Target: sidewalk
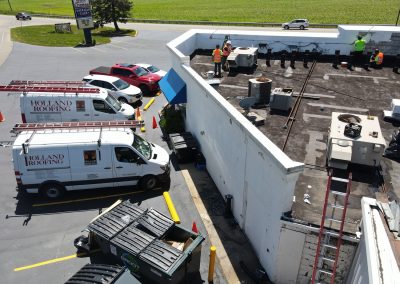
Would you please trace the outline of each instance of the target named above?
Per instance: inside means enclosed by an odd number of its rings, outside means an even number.
[[[263,271],[256,255],[247,238],[233,218],[225,218],[225,202],[211,178],[206,171],[196,169],[194,165],[190,164],[180,165],[181,171],[191,195],[194,203],[205,227],[211,244],[216,247],[217,261],[227,283],[270,283],[261,271]]]

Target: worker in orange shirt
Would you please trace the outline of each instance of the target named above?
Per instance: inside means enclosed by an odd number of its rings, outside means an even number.
[[[220,46],[217,44],[215,49],[213,50],[212,55],[212,59],[215,65],[214,66],[214,71],[215,77],[221,77],[221,62],[223,53],[222,52],[220,49]]]
[[[370,66],[374,68],[381,68],[383,62],[383,58],[384,56],[382,52],[378,49],[375,49],[375,50],[374,54],[371,55],[370,60]]]
[[[229,39],[224,45],[223,49],[222,62],[222,68],[225,72],[228,68],[227,63],[227,59],[231,52],[232,52],[232,47],[231,42]]]

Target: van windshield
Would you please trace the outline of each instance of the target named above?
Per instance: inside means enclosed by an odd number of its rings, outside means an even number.
[[[105,98],[105,99],[108,104],[112,106],[115,110],[119,111],[122,107],[119,101],[118,101],[113,97],[109,95]]]
[[[150,143],[138,135],[133,132],[132,132],[134,136],[134,142],[133,140],[132,146],[148,160],[150,160],[152,153],[151,147]]]

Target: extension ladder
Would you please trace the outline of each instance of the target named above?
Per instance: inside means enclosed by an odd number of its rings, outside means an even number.
[[[4,86],[0,86],[0,91],[7,92],[24,92],[22,93],[31,92],[48,92],[69,93],[100,93],[100,89],[96,88],[73,87],[64,87],[46,86],[24,85],[8,85]]]
[[[111,127],[113,128],[118,127],[122,127],[136,128],[144,126],[144,121],[131,120],[125,121],[97,121],[75,122],[58,122],[36,123],[27,123],[15,124],[12,130],[14,132],[18,132],[30,130],[51,129],[55,129],[88,128],[96,128]]]
[[[58,85],[62,86],[77,85],[84,85],[84,82],[82,81],[45,81],[25,80],[13,80],[8,84],[11,85],[43,85],[41,86],[50,85]]]
[[[348,200],[350,193],[352,175],[350,172],[347,179],[336,177],[333,176],[333,170],[330,170],[327,186],[322,216],[319,233],[318,242],[313,269],[312,279],[311,284],[320,283],[327,283],[334,284],[336,272],[338,262],[340,249],[342,242],[343,230],[347,208]],[[340,184],[344,184],[346,188],[345,192],[334,190],[332,188],[332,181]],[[328,222],[339,224],[339,231],[325,228],[325,223]],[[334,218],[336,211],[340,211],[340,218]],[[331,216],[327,218],[327,211],[331,210]],[[334,201],[330,203],[329,201],[329,197],[333,197]],[[343,205],[338,204],[338,199],[341,200]],[[326,282],[321,282],[325,280],[329,280]]]

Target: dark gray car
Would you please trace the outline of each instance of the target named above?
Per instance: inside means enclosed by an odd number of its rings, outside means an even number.
[[[30,20],[32,19],[30,14],[29,14],[25,12],[20,12],[16,14],[16,19],[19,20]]]

